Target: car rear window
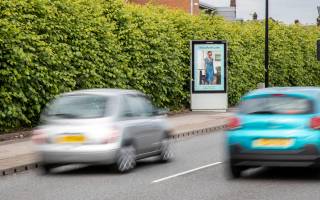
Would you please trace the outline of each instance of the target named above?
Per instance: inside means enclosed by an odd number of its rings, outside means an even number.
[[[240,113],[247,114],[306,114],[313,113],[313,105],[312,101],[309,100],[304,98],[287,96],[270,96],[266,97],[260,97],[248,99],[241,102],[240,107]]]
[[[109,97],[96,95],[69,95],[67,96],[63,96],[58,98],[51,103],[47,108],[44,113],[45,117],[68,118],[78,119],[91,118],[100,118],[108,115],[108,110],[107,106],[110,99]]]

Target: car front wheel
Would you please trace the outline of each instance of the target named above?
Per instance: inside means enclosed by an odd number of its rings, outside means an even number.
[[[161,145],[159,159],[162,162],[167,162],[171,160],[172,160],[173,156],[173,154],[172,150],[170,146],[170,142],[169,139],[163,139],[161,143]]]

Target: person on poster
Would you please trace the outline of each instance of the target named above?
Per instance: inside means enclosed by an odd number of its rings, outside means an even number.
[[[205,76],[207,84],[212,85],[214,84],[214,60],[212,55],[212,51],[208,51],[207,53],[207,57],[204,59],[205,67]]]

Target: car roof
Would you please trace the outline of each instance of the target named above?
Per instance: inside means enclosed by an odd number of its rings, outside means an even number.
[[[320,88],[314,87],[271,87],[273,88],[268,88],[258,89],[250,92],[243,97],[245,98],[249,98],[253,96],[265,95],[272,94],[288,94],[304,96],[308,98],[318,98],[320,94]]]
[[[144,95],[144,94],[136,90],[121,89],[103,88],[98,88],[96,89],[88,89],[78,90],[70,92],[68,92],[61,95],[65,96],[70,95],[86,94],[99,95],[103,95],[110,96],[110,95],[114,96],[128,94],[135,94]]]

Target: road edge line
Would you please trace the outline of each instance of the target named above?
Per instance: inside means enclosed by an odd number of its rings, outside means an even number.
[[[173,175],[168,176],[163,178],[157,179],[151,182],[152,184],[157,183],[170,179],[174,178],[188,174],[192,173],[193,172],[201,170],[206,168],[215,166],[224,163],[222,162],[217,162],[209,164],[199,167],[189,170],[183,172],[177,173]]]

